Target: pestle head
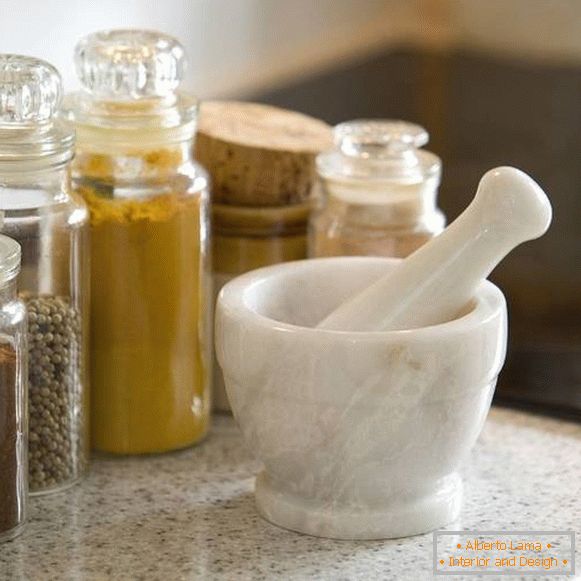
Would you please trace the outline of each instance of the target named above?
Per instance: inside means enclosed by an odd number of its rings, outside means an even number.
[[[523,242],[540,237],[549,227],[552,215],[551,205],[546,195],[537,183],[522,171],[511,167],[499,167],[488,172],[482,177],[474,200],[462,214],[440,234],[401,262],[398,268],[340,306],[319,323],[318,328],[348,331],[379,331],[409,329],[433,325],[453,319],[472,298],[477,287],[512,249]]]
[[[551,204],[543,190],[530,176],[516,168],[506,166],[492,169],[481,178],[473,204],[472,210],[479,212],[483,229],[493,234],[501,235],[506,238],[508,242],[514,246],[522,242],[540,237],[546,232],[551,222],[552,216]]]

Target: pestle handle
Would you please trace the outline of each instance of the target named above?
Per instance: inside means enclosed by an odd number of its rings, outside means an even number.
[[[548,229],[552,215],[550,202],[540,186],[524,172],[512,167],[499,167],[487,172],[480,181],[475,198],[465,211],[443,232],[401,262],[396,269],[341,305],[317,326],[321,329],[355,331],[379,331],[409,329],[451,321],[471,299],[477,286],[513,248],[525,241],[540,237]]]

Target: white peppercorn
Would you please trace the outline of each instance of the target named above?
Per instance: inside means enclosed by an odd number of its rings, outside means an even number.
[[[37,492],[57,488],[76,479],[79,468],[79,452],[82,448],[82,430],[80,413],[79,373],[80,351],[80,315],[67,298],[55,296],[24,297],[28,309],[29,373],[29,415],[29,475],[30,491]]]

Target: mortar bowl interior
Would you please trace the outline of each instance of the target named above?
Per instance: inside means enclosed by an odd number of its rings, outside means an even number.
[[[248,273],[224,286],[219,297],[216,318],[216,348],[232,410],[250,449],[265,465],[257,480],[257,505],[261,514],[275,524],[305,533],[336,538],[387,538],[429,531],[457,517],[461,502],[460,465],[477,439],[489,409],[497,377],[504,360],[506,348],[506,305],[503,295],[491,282],[484,281],[458,318],[441,324],[412,330],[381,332],[349,332],[322,330],[313,327],[342,302],[397,266],[396,259],[339,257],[286,263]]]

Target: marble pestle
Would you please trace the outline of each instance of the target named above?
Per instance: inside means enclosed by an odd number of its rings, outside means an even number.
[[[511,250],[522,242],[540,237],[548,229],[552,216],[551,205],[546,195],[538,184],[524,172],[512,167],[500,167],[488,171],[480,181],[475,198],[469,206],[445,231],[402,261],[397,268],[342,304],[318,324],[319,329],[347,331],[381,331],[411,329],[446,322],[456,318],[474,296],[476,288]]]

